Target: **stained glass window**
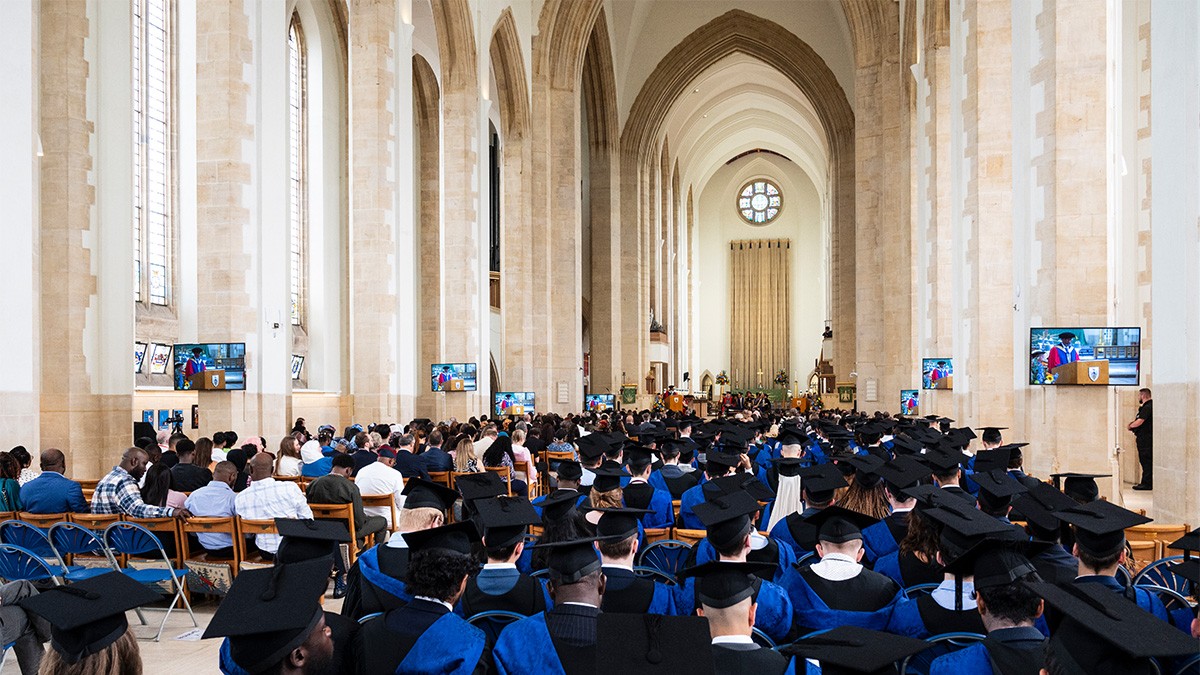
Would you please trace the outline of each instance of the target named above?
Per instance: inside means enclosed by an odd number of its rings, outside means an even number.
[[[289,132],[289,182],[290,284],[291,324],[298,326],[302,324],[305,281],[304,267],[306,211],[306,175],[304,163],[305,133],[305,98],[304,47],[298,17],[294,17],[289,28],[288,46]]]
[[[170,300],[170,274],[172,230],[171,147],[171,24],[170,0],[132,0],[132,89],[134,170],[133,181],[133,207],[134,299],[141,302],[146,296],[151,304],[168,305]]]
[[[737,208],[744,220],[750,224],[761,225],[771,222],[778,214],[782,207],[782,194],[777,185],[770,181],[764,180],[757,180],[746,184],[739,193],[737,200]]]

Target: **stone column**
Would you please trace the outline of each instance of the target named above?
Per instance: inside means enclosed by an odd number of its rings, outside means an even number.
[[[390,395],[394,395],[396,408],[391,417],[397,423],[415,416],[416,401],[423,395],[430,395],[428,363],[419,358],[422,305],[419,301],[420,280],[415,259],[421,227],[413,197],[418,191],[417,162],[412,161],[417,148],[415,124],[413,40],[414,26],[404,19],[412,10],[404,4],[410,0],[400,0],[399,15],[393,22],[395,47],[392,59],[395,75],[391,104],[394,111],[394,147],[391,172],[395,177],[391,208],[395,218],[393,258],[391,286],[395,289],[396,300],[391,320],[394,327],[394,364]],[[437,139],[436,125],[432,133]]]
[[[284,248],[271,243],[286,240],[288,214],[277,207],[287,201],[287,175],[274,169],[287,163],[286,79],[276,75],[285,71],[288,16],[282,3],[250,3],[238,0],[208,4],[197,16],[197,229],[200,234],[195,252],[198,276],[197,315],[200,341],[246,343],[246,387],[244,391],[198,392],[203,435],[222,429],[267,435],[285,433],[290,427],[290,322],[288,318],[287,256]]]
[[[419,169],[418,222],[414,253],[409,255],[418,274],[416,282],[418,297],[417,309],[406,317],[416,326],[419,333],[419,350],[416,359],[420,376],[428,377],[430,365],[440,361],[441,323],[437,319],[441,308],[440,207],[440,101],[436,75],[422,56],[411,56],[414,86],[413,104],[418,130],[414,145]],[[431,391],[429,385],[418,382],[416,416],[432,418],[436,416],[437,395]]]
[[[1154,516],[1163,523],[1194,523],[1200,510],[1200,494],[1196,489],[1200,460],[1194,444],[1200,435],[1200,188],[1200,100],[1200,8],[1194,3],[1155,3],[1151,4],[1152,99],[1160,104],[1153,112],[1152,162],[1155,181],[1153,196],[1152,257],[1154,273],[1152,301],[1155,311],[1148,330],[1155,336],[1153,369],[1148,382],[1154,392]]]
[[[0,156],[0,200],[6,211],[5,240],[6,260],[0,271],[0,311],[5,319],[0,325],[0,343],[6,346],[0,354],[0,368],[4,373],[0,388],[0,448],[23,443],[28,448],[40,448],[39,402],[40,358],[38,288],[40,284],[38,178],[40,144],[37,96],[39,86],[34,17],[36,10],[34,0],[15,0],[0,4],[0,71],[6,74],[5,96],[0,104],[0,146],[7,149]]]

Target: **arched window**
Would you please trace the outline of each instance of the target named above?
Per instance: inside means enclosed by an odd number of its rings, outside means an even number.
[[[782,207],[782,193],[775,183],[765,180],[756,180],[745,185],[740,192],[737,201],[738,210],[746,222],[756,225],[761,225],[771,222],[778,214]]]
[[[289,29],[288,43],[289,141],[289,163],[290,297],[292,326],[300,326],[303,322],[306,279],[305,268],[305,259],[307,219],[307,180],[304,160],[306,148],[305,48],[298,16],[293,16]]]
[[[169,305],[171,297],[173,210],[172,120],[173,52],[172,0],[132,0],[132,98],[133,120],[133,208],[134,300],[155,305]]]

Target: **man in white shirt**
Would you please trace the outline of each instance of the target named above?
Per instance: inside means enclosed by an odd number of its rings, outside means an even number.
[[[473,443],[474,453],[476,460],[482,462],[483,455],[496,439],[498,435],[497,429],[494,424],[488,424],[484,429],[480,438]]]
[[[235,497],[235,512],[244,519],[261,520],[278,518],[313,519],[313,514],[304,495],[296,483],[288,481],[276,481],[273,477],[274,460],[269,454],[259,452],[249,462],[252,484]],[[255,543],[265,559],[273,559],[279,547],[280,537],[274,534],[258,534]]]
[[[392,494],[396,508],[402,508],[405,499],[402,493],[405,485],[403,477],[395,468],[395,452],[386,446],[380,449],[377,461],[368,464],[361,469],[354,480],[362,495],[381,495]],[[387,529],[391,531],[393,509],[385,506],[364,506],[364,511],[367,516],[383,516],[387,522]]]

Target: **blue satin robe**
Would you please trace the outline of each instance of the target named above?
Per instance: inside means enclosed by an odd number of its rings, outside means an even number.
[[[470,675],[475,669],[486,646],[486,637],[483,631],[469,624],[460,617],[451,612],[442,616],[423,633],[395,671],[397,675],[422,675],[428,673],[440,673],[450,675]]]
[[[555,649],[547,627],[544,612],[507,625],[501,633],[493,650],[493,661],[499,675],[525,675],[535,673],[549,675],[565,675],[565,671]]]

